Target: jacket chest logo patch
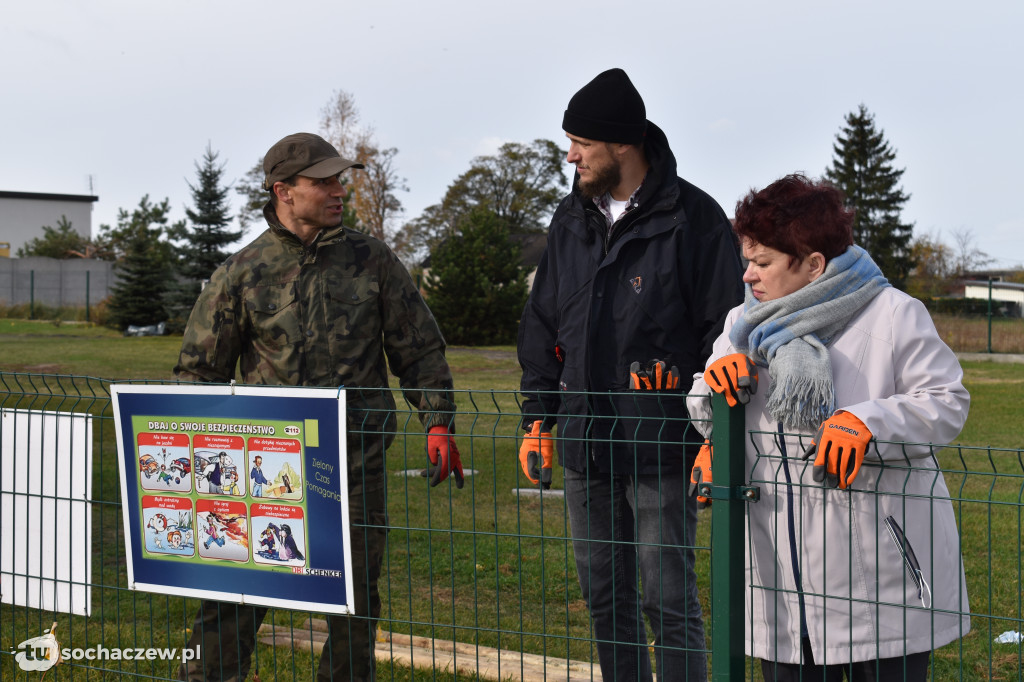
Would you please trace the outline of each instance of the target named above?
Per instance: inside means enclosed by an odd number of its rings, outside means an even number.
[[[629,280],[636,294],[640,294],[642,290],[643,280],[642,276],[637,276]]]

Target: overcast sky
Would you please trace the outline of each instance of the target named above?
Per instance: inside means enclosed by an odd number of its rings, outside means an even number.
[[[648,117],[666,131],[684,177],[709,192],[730,214],[742,194],[795,170],[819,177],[831,162],[834,138],[848,113],[865,104],[894,149],[909,200],[903,218],[952,245],[954,230],[972,230],[977,245],[1004,267],[1024,264],[1024,202],[1020,201],[1024,139],[1022,110],[1024,1],[997,2],[784,0],[739,2],[520,0],[514,2],[397,0],[267,2],[263,0],[62,0],[8,1],[0,25],[0,190],[98,195],[92,225],[115,223],[118,208],[132,209],[143,195],[170,199],[173,219],[183,218],[196,163],[209,143],[221,156],[229,180],[239,179],[276,140],[292,132],[317,130],[320,110],[338,88],[353,94],[363,123],[373,128],[380,143],[399,149],[395,163],[412,191],[401,195],[408,220],[439,199],[476,155],[493,153],[502,142],[549,138],[563,145],[561,114],[573,93],[604,68],[624,67],[646,101]]]

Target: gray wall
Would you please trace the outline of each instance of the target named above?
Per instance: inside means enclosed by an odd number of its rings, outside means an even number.
[[[31,301],[53,307],[95,305],[108,296],[115,279],[112,262],[93,259],[74,259],[62,260],[39,257],[0,259],[0,304],[7,305],[27,304]]]
[[[62,215],[67,217],[75,231],[86,238],[92,238],[92,209],[97,197],[89,195],[66,195],[0,191],[0,242],[10,242],[10,257],[16,256],[18,249],[33,238],[42,237],[44,225],[57,229],[57,224]]]

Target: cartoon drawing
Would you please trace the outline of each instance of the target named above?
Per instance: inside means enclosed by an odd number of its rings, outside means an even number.
[[[302,499],[304,484],[302,472],[302,445],[298,440],[261,437],[248,438],[249,474],[253,497],[270,498],[293,501]]]
[[[258,555],[268,559],[279,560],[279,556],[276,547],[279,529],[275,524],[271,523],[262,531],[260,538],[260,548]]]
[[[177,530],[172,530],[167,533],[167,540],[170,547],[174,549],[180,549],[182,545],[182,535],[181,531]]]
[[[170,471],[175,478],[175,482],[178,483],[185,478],[191,473],[191,465],[188,457],[181,457],[174,460],[170,466]]]
[[[192,514],[191,501],[186,498],[174,498],[158,496],[144,496],[143,501],[145,528],[144,538],[146,550],[152,553],[183,556],[195,554],[192,525]]]
[[[153,456],[149,454],[144,454],[139,457],[140,466],[140,470],[148,480],[150,478],[159,471],[159,464]]]
[[[205,531],[208,537],[204,543],[204,548],[209,549],[211,542],[215,543],[219,546],[223,548],[225,541],[224,537],[219,532],[217,528],[217,520],[216,515],[212,513],[208,515],[208,523],[205,529]]]
[[[253,497],[263,497],[263,485],[271,483],[264,475],[262,469],[262,457],[258,455],[253,458],[253,467],[249,476],[253,481],[252,490]]]
[[[196,485],[199,492],[211,495],[233,495],[240,496],[246,494],[239,483],[239,469],[230,455],[223,451],[217,452],[197,450],[195,454]],[[230,492],[233,486],[234,492]]]
[[[155,533],[159,534],[165,531],[168,525],[167,519],[165,515],[161,513],[157,513],[152,516],[146,526],[154,529]]]
[[[160,466],[160,472],[158,476],[158,481],[163,482],[170,486],[173,477],[167,470],[166,465],[162,464]]]
[[[244,468],[244,438],[237,436],[227,436],[207,434],[197,434],[193,437],[192,470],[196,480],[196,491],[208,495],[226,495],[245,496],[247,483],[239,469],[239,462]],[[231,491],[232,483],[237,483],[237,491]]]
[[[228,515],[222,516],[211,512],[211,515],[223,524],[226,533],[231,540],[247,548],[248,548],[248,536],[246,519],[244,515]]]
[[[256,554],[264,559],[283,562],[294,561],[304,561],[305,557],[299,547],[290,525],[286,523],[279,526],[271,521],[260,534],[260,549]]]
[[[308,547],[306,540],[305,514],[301,507],[273,502],[258,502],[252,504],[250,508],[254,547],[252,558],[253,563],[274,566],[302,566],[308,561]],[[257,529],[264,529],[257,535]]]
[[[243,562],[249,560],[249,542],[247,510],[245,503],[222,500],[197,500],[198,534],[203,538],[198,547],[199,557],[211,559],[224,559]]]
[[[172,492],[188,492],[192,489],[191,478],[187,475],[191,468],[187,464],[189,460],[188,436],[183,434],[143,433],[138,436],[139,469],[141,474],[140,479],[141,486],[147,490],[164,490]]]
[[[211,494],[226,494],[224,487],[228,485],[227,478],[229,474],[236,474],[236,469],[232,457],[225,452],[196,451],[194,456],[195,462],[195,470],[197,474],[197,486],[199,491]]]
[[[278,534],[281,542],[281,546],[279,550],[279,555],[282,560],[288,560],[293,559],[304,560],[304,556],[299,549],[288,524],[282,524]]]
[[[217,494],[222,493],[222,488],[223,470],[221,464],[221,458],[219,457],[209,463],[203,471],[203,477],[207,480],[209,492]]]
[[[238,483],[238,476],[237,469],[225,474],[226,482],[222,490],[227,494],[237,496],[240,494]]]

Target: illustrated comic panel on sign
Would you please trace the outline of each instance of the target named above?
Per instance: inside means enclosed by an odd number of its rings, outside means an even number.
[[[143,432],[138,434],[137,441],[139,461],[140,481],[143,490],[152,491],[186,493],[192,491],[192,480],[188,436],[183,434]]]
[[[304,483],[300,441],[295,439],[256,437],[249,437],[247,450],[250,483],[252,483],[252,497],[267,498],[292,501],[302,500]]]
[[[213,495],[228,495],[240,498],[246,494],[246,478],[244,474],[244,442],[241,436],[197,434],[193,438],[194,469],[196,478],[196,489],[200,494]]]
[[[254,537],[253,560],[259,564],[275,566],[304,566],[308,564],[306,530],[303,508],[293,505],[262,503],[254,503],[251,507],[252,532]]]
[[[209,499],[201,498],[196,501],[196,542],[199,556],[204,559],[217,559],[240,562],[249,562],[249,527],[245,502],[220,499]]]
[[[142,506],[144,548],[147,554],[192,557],[195,553],[195,537],[193,523],[192,499],[185,497],[154,495],[144,495],[141,500]]]

